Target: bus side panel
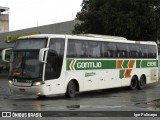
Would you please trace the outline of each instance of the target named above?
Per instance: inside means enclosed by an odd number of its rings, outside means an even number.
[[[45,91],[46,95],[59,94],[65,93],[64,92],[64,79],[62,76],[61,78],[52,80],[49,80],[45,81]]]
[[[102,87],[103,85],[103,88],[110,88],[121,87],[122,78],[121,80],[119,77],[119,70],[117,69],[110,69],[106,70],[102,76],[104,76],[104,78],[105,84],[103,84],[102,80],[100,84],[101,84]]]
[[[153,83],[158,81],[158,68],[153,68],[149,70],[149,73],[150,77],[149,75],[148,79],[147,83]]]

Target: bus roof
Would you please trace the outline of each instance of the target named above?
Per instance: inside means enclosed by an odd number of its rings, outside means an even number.
[[[92,37],[97,38],[111,39],[120,40],[128,40],[126,38],[117,36],[113,36],[105,35],[91,34],[78,34],[78,36]]]
[[[117,36],[100,35],[94,34],[80,34],[76,35],[60,34],[35,34],[37,35],[32,35],[20,37],[19,40],[21,39],[36,38],[50,38],[54,37],[54,38],[56,37],[65,38],[65,37],[73,39],[92,40],[106,41],[115,42],[131,43],[140,44],[152,44],[156,45],[156,42],[152,41],[141,41],[127,40],[126,38]]]

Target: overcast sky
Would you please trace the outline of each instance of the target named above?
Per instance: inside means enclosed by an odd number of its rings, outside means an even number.
[[[77,11],[78,13],[81,9],[81,4],[83,0],[0,0],[0,6],[3,7],[9,7],[9,27],[10,31],[12,31],[22,29],[39,26],[56,23],[72,20],[75,18]]]

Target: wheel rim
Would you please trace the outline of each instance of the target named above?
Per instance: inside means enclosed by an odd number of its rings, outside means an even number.
[[[131,87],[134,88],[138,85],[137,84],[135,77],[134,79],[132,79],[131,83]]]
[[[74,94],[75,88],[73,82],[70,87],[69,93],[72,94]]]
[[[140,86],[144,86],[145,84],[145,80],[143,76],[140,80]]]

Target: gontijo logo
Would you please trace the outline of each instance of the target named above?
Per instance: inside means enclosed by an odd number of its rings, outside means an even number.
[[[98,61],[93,60],[95,61],[87,61],[77,60],[73,60],[70,62],[69,69],[72,70],[81,70],[94,69],[98,69],[102,68],[102,62]]]
[[[77,62],[77,68],[101,68],[102,67],[102,63],[100,62]]]

